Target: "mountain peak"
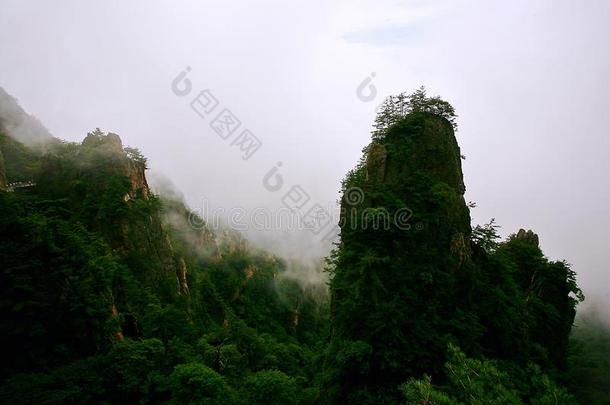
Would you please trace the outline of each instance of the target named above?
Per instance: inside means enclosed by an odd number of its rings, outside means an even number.
[[[120,136],[114,133],[110,132],[105,135],[98,127],[95,131],[88,133],[82,142],[82,145],[87,147],[104,148],[110,151],[121,153],[123,152],[123,145]]]

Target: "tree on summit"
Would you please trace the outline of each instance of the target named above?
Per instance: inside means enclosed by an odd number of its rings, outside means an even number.
[[[124,147],[124,150],[128,157],[129,158],[134,161],[138,163],[141,163],[145,168],[149,168],[146,166],[147,160],[147,158],[143,155],[139,149],[130,147]]]
[[[401,93],[387,97],[380,106],[374,124],[373,139],[381,137],[387,128],[401,119],[411,112],[425,112],[440,116],[448,120],[451,124],[454,130],[457,130],[456,115],[452,105],[438,96],[430,97],[427,96],[425,87],[422,86],[411,94]]]

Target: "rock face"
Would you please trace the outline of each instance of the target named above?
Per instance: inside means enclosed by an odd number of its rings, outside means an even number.
[[[374,141],[366,150],[361,165],[348,175],[342,200],[341,241],[335,261],[335,273],[331,282],[332,312],[331,364],[336,359],[357,356],[364,368],[354,369],[347,363],[330,365],[336,379],[328,384],[339,395],[326,398],[329,403],[358,402],[371,393],[392,389],[405,380],[405,376],[440,371],[443,366],[447,342],[443,336],[450,334],[464,337],[463,345],[467,345],[470,337],[455,329],[473,275],[470,242],[470,213],[463,196],[465,191],[462,174],[460,151],[451,124],[443,118],[427,113],[411,113],[387,130],[383,137]]]
[[[539,247],[539,239],[538,235],[531,230],[527,230],[521,229],[516,233],[516,238],[519,239],[526,241],[537,247]]]
[[[165,270],[175,274],[179,294],[186,296],[190,295],[188,283],[188,269],[184,258],[177,254],[169,238],[168,231],[161,218],[155,215],[151,215],[148,220],[141,224],[130,222],[122,224],[123,241],[119,244],[128,251],[148,251],[152,254],[156,254]],[[95,150],[96,154],[108,157],[111,164],[129,181],[129,189],[122,199],[126,202],[137,199],[149,200],[151,194],[145,173],[146,168],[144,163],[131,158],[125,152],[120,136],[114,133],[103,134],[100,130],[96,130],[86,136],[82,143],[83,147]]]
[[[382,179],[376,179],[390,184],[406,176],[412,177],[422,172],[449,186],[458,194],[462,196],[465,190],[461,165],[460,150],[450,123],[442,118],[420,112],[421,116],[413,115],[400,124],[389,129],[387,134],[381,142],[372,144],[367,159],[367,165],[371,166],[378,162],[382,162],[385,167],[382,171],[385,175]],[[419,120],[418,124],[414,123],[415,117]]]
[[[177,276],[179,287],[180,293],[184,295],[190,295],[190,293],[187,278],[187,267],[185,262],[183,258],[180,258],[178,262],[177,271]]]
[[[364,165],[359,169],[364,175],[355,175],[356,181],[350,186],[363,190],[363,202],[356,206],[349,204],[350,185],[342,201],[344,209],[341,223],[353,228],[356,224],[351,220],[355,217],[361,224],[368,219],[366,210],[381,209],[388,212],[392,224],[387,231],[392,232],[398,228],[394,214],[402,205],[410,216],[403,233],[396,236],[405,241],[417,235],[416,248],[421,249],[423,243],[438,250],[438,254],[446,254],[457,258],[459,269],[470,257],[469,239],[471,231],[469,210],[464,199],[465,188],[461,164],[461,154],[451,124],[445,119],[428,114],[420,113],[408,117],[401,123],[389,129],[382,142],[374,142],[368,147]],[[384,201],[382,194],[392,195],[391,199]],[[359,210],[365,210],[357,215],[346,215]]]
[[[143,198],[148,198],[150,194],[150,190],[146,179],[145,172],[146,167],[143,163],[127,158],[120,136],[114,133],[105,134],[97,130],[86,136],[82,143],[83,147],[94,149],[98,154],[122,158],[120,159],[113,159],[112,164],[115,164],[129,180],[131,187],[124,199],[128,200],[139,196]]]
[[[188,282],[188,265],[183,258],[172,245],[169,236],[170,231],[164,221],[152,196],[145,174],[146,167],[144,162],[133,157],[123,145],[120,136],[114,133],[105,133],[97,129],[85,137],[82,143],[82,150],[79,156],[84,170],[95,176],[95,172],[104,172],[106,178],[114,177],[126,180],[125,188],[120,188],[123,202],[129,207],[139,200],[145,200],[149,210],[149,215],[132,218],[126,218],[114,217],[111,226],[120,231],[112,233],[113,241],[112,245],[124,256],[130,256],[136,252],[157,258],[158,269],[149,269],[147,276],[154,285],[167,281],[167,277],[174,277],[178,294],[186,296],[190,294]],[[110,179],[107,183],[97,183],[101,187],[115,187]],[[118,312],[123,309],[118,305]]]
[[[126,170],[131,186],[129,195],[132,198],[139,195],[143,198],[147,199],[150,195],[150,190],[146,179],[145,172],[145,168],[143,164],[129,160],[129,164]]]
[[[385,146],[377,143],[373,143],[370,147],[368,153],[366,163],[366,177],[367,181],[376,182],[381,182],[385,181],[386,172],[387,166],[387,152]]]
[[[88,147],[93,147],[106,150],[111,153],[123,153],[123,147],[122,142],[118,134],[112,133],[104,134],[100,131],[96,131],[88,134],[83,141],[81,145]]]

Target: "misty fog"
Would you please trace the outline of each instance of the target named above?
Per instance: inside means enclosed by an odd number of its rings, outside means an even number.
[[[46,127],[55,137],[79,143],[96,126],[120,135],[124,144],[139,148],[148,159],[149,180],[156,191],[169,190],[206,218],[217,214],[224,224],[238,221],[240,230],[255,244],[269,248],[286,259],[315,264],[328,253],[333,240],[331,226],[319,233],[282,226],[253,226],[253,218],[281,216],[287,194],[294,186],[306,194],[309,206],[317,203],[335,216],[342,178],[356,163],[369,139],[376,108],[386,96],[425,85],[430,94],[444,96],[457,110],[467,199],[477,204],[471,213],[474,226],[495,218],[504,236],[529,227],[540,235],[541,247],[551,258],[570,262],[588,299],[583,305],[610,306],[609,278],[606,266],[609,247],[610,116],[606,111],[610,86],[609,3],[604,1],[477,2],[464,1],[250,2],[91,2],[67,1],[59,3],[4,1],[0,5],[0,85],[40,122],[31,123],[37,130],[14,126],[26,141]],[[261,144],[251,155],[213,129],[214,116],[226,108],[240,123],[238,131],[248,130]],[[206,113],[207,102],[217,104],[213,113]],[[282,183],[276,191],[266,179]],[[228,213],[240,212],[240,220],[231,219]]]

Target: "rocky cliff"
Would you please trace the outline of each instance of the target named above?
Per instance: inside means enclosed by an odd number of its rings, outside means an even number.
[[[470,216],[464,197],[465,188],[461,164],[461,156],[452,125],[446,119],[427,113],[418,113],[412,115],[389,129],[382,140],[373,142],[369,147],[362,170],[365,176],[364,181],[352,186],[361,187],[365,195],[370,195],[364,201],[371,209],[378,205],[374,195],[385,190],[391,190],[395,198],[402,202],[412,215],[409,219],[408,231],[420,232],[430,247],[439,248],[438,254],[459,257],[458,268],[469,258]],[[422,228],[418,231],[415,227]]]
[[[138,270],[142,283],[164,289],[169,300],[174,295],[189,296],[188,264],[174,248],[170,237],[171,227],[164,221],[163,204],[158,197],[151,193],[146,177],[146,163],[139,151],[123,146],[120,136],[114,133],[105,133],[98,129],[87,134],[81,144],[60,144],[41,158],[41,169],[37,177],[37,193],[48,198],[60,198],[64,200],[63,209],[78,213],[87,227],[104,236],[112,248],[135,267],[146,267]],[[120,316],[124,315],[125,303],[113,302],[114,310]],[[145,265],[139,264],[141,257],[154,258]],[[138,329],[131,324],[130,329]]]
[[[153,200],[148,217],[141,221],[126,218],[122,221],[119,217],[114,220],[120,229],[120,233],[114,234],[115,244],[124,255],[129,256],[136,252],[145,252],[149,255],[156,256],[164,272],[174,275],[178,294],[187,296],[190,294],[188,282],[188,267],[183,257],[175,251],[169,235],[169,225],[164,222],[162,213],[158,209]],[[105,157],[112,162],[114,172],[126,180],[126,191],[123,195],[123,201],[129,205],[139,205],[138,200],[146,201],[150,200],[152,195],[145,174],[146,167],[145,162],[133,157],[133,153],[128,148],[124,148],[120,136],[114,133],[103,134],[99,129],[86,136],[82,143],[82,147],[94,151],[95,155]],[[151,275],[156,273],[151,271]]]
[[[341,241],[331,259],[331,340],[327,351],[321,403],[401,403],[399,385],[425,374],[441,385],[456,376],[455,369],[446,366],[451,348],[457,346],[470,356],[498,359],[511,364],[504,369],[515,380],[529,381],[523,372],[533,363],[553,374],[565,366],[569,336],[577,302],[583,297],[575,282],[575,274],[565,262],[549,262],[540,249],[538,237],[534,232],[522,230],[500,243],[493,223],[471,230],[469,209],[465,201],[460,149],[455,138],[452,107],[439,98],[428,98],[422,89],[410,96],[401,95],[386,102],[377,119],[372,141],[357,167],[344,179],[341,209]],[[428,401],[429,395],[422,392],[413,396]],[[462,402],[473,402],[473,396]]]
[[[268,253],[249,247],[244,238],[234,232],[214,232],[175,195],[169,199],[150,192],[146,176],[146,158],[136,149],[124,147],[119,135],[95,130],[81,144],[59,141],[51,149],[35,150],[0,132],[0,150],[5,155],[8,181],[35,183],[26,190],[0,193],[0,303],[2,344],[0,350],[0,403],[121,403],[187,401],[222,403],[261,402],[242,390],[245,381],[268,369],[273,381],[288,382],[290,390],[280,402],[312,403],[315,392],[312,373],[314,358],[312,350],[325,329],[326,311],[320,296],[302,288],[294,279],[280,276],[287,266]],[[200,384],[187,384],[193,378],[189,370],[202,371],[206,382],[210,376],[225,387],[209,396],[183,392],[183,386],[200,390]],[[177,386],[175,395],[169,381]]]
[[[139,161],[130,157],[123,145],[120,136],[114,133],[109,133],[105,134],[98,129],[88,134],[83,140],[82,145],[85,148],[94,150],[96,154],[110,158],[117,169],[129,180],[130,185],[128,194],[124,197],[126,200],[138,196],[145,198],[149,197],[150,191],[145,174],[146,167],[144,162]]]
[[[330,386],[341,387],[339,396],[328,395],[327,402],[366,402],[369,394],[377,396],[387,388],[397,386],[406,375],[418,375],[423,372],[439,372],[443,365],[448,333],[462,336],[464,345],[471,341],[471,335],[458,327],[467,301],[472,270],[470,239],[471,230],[469,210],[465,202],[460,153],[451,123],[442,117],[424,112],[413,112],[400,119],[367,147],[360,165],[346,176],[342,201],[341,242],[334,259],[334,272],[331,284],[333,329],[330,350],[332,361],[347,356],[357,356],[364,365],[358,370],[352,369],[348,362],[329,367],[340,370]]]

